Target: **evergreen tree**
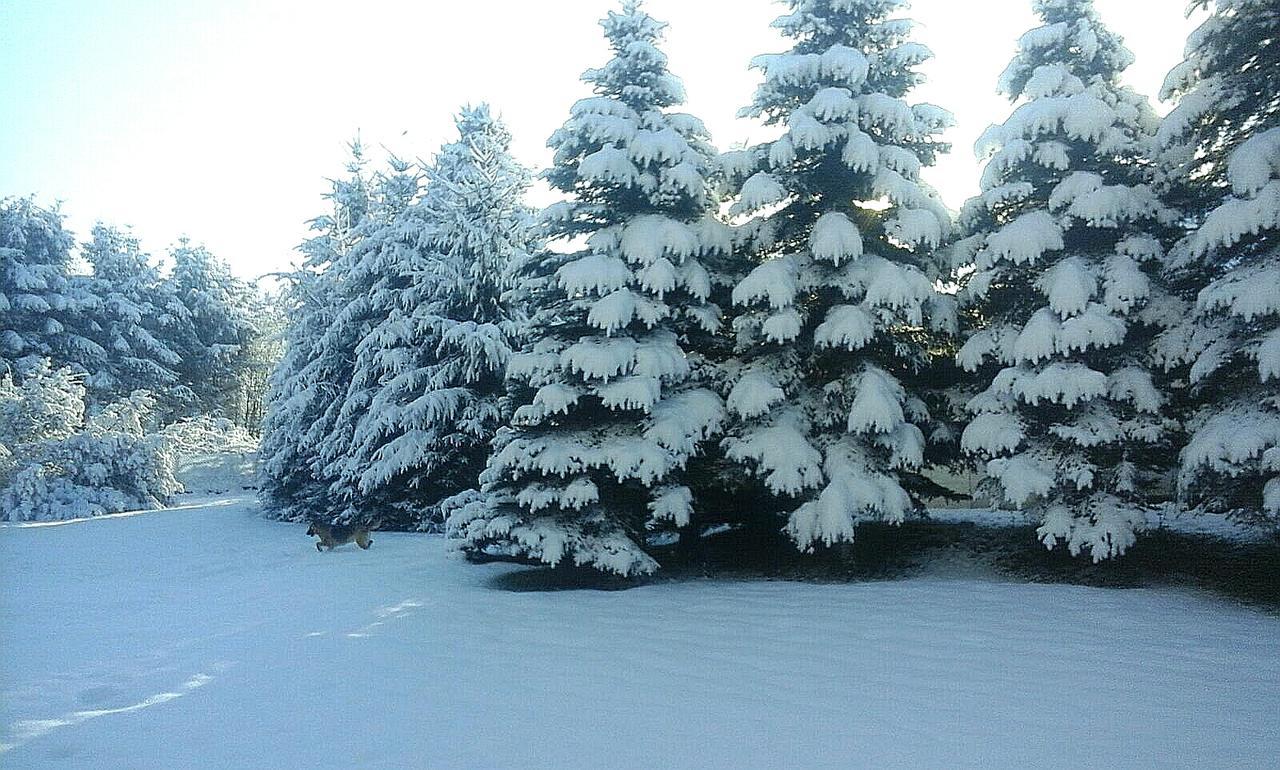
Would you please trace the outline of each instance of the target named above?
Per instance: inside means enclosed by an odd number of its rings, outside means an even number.
[[[1120,74],[1133,60],[1120,38],[1102,25],[1090,0],[1035,0],[1033,7],[1044,23],[1019,39],[1018,50],[999,86],[1017,106],[1005,124],[991,127],[978,146],[988,154],[980,196],[966,203],[961,222],[967,236],[958,246],[959,261],[972,269],[960,297],[974,326],[957,358],[988,387],[968,404],[974,416],[961,438],[964,450],[986,460],[987,490],[994,496],[1031,512],[1042,522],[1037,534],[1048,547],[1062,541],[1074,555],[1087,550],[1095,561],[1123,554],[1142,525],[1150,487],[1161,469],[1151,461],[1168,431],[1148,352],[1151,337],[1172,307],[1156,276],[1162,252],[1159,237],[1173,218],[1151,190],[1150,142],[1157,121],[1146,99],[1120,84]]]
[[[380,504],[392,501],[364,499],[358,488],[358,475],[362,469],[353,447],[356,426],[367,412],[379,385],[376,371],[358,364],[360,345],[386,318],[389,308],[379,300],[406,288],[406,278],[386,268],[386,249],[403,245],[402,229],[408,226],[404,215],[420,191],[420,174],[416,167],[392,157],[388,169],[375,173],[370,180],[368,208],[353,233],[355,241],[350,250],[326,269],[330,306],[326,311],[329,321],[316,346],[306,370],[321,402],[318,418],[305,429],[304,442],[312,454],[314,474],[329,487],[323,505],[312,514],[331,521],[360,521],[370,523],[385,518]]]
[[[97,308],[97,301],[84,285],[71,277],[71,251],[74,241],[72,235],[63,228],[63,217],[59,211],[39,208],[30,198],[0,198],[0,372],[15,375],[41,358],[49,358],[59,366],[70,366],[81,372],[90,371],[107,358],[107,351],[83,333],[84,316]]]
[[[586,240],[581,252],[545,255],[531,271],[530,297],[536,302],[529,346],[511,360],[507,370],[519,402],[510,430],[500,432],[482,478],[482,491],[452,513],[449,524],[470,552],[497,551],[557,564],[564,560],[626,575],[653,571],[657,565],[645,549],[647,528],[687,525],[693,496],[683,477],[687,462],[718,429],[724,415],[721,399],[694,379],[681,337],[696,329],[715,329],[719,311],[707,301],[712,281],[700,258],[707,252],[726,250],[725,228],[713,219],[714,201],[706,179],[715,158],[700,120],[670,110],[683,100],[682,86],[667,70],[667,59],[656,46],[664,26],[629,2],[601,22],[615,56],[603,67],[584,74],[597,95],[574,104],[567,122],[549,139],[556,158],[545,179],[570,198],[545,214],[551,238]]]
[[[286,291],[290,322],[285,332],[284,351],[271,376],[268,399],[269,407],[264,421],[260,458],[260,492],[269,516],[300,521],[325,497],[325,485],[313,471],[315,455],[305,441],[307,429],[317,420],[329,401],[336,395],[331,385],[317,379],[320,339],[328,327],[336,306],[337,274],[358,242],[358,234],[371,204],[362,146],[354,141],[345,179],[334,180],[327,196],[332,211],[311,221],[310,226],[315,235],[300,246],[305,260],[290,276]]]
[[[382,277],[371,299],[380,320],[358,346],[353,388],[347,397],[359,405],[359,415],[349,449],[341,456],[342,469],[365,510],[391,524],[438,525],[440,501],[477,485],[494,433],[511,418],[502,375],[521,327],[519,313],[506,302],[515,273],[528,261],[533,245],[532,215],[522,202],[529,175],[509,154],[510,134],[485,106],[463,110],[456,120],[460,139],[445,146],[425,172],[427,191],[386,232],[391,241],[379,245],[377,271]],[[389,522],[388,510],[401,510],[403,521]]]
[[[790,0],[790,12],[774,22],[795,44],[787,53],[757,57],[752,64],[764,73],[753,103],[742,112],[784,130],[778,140],[723,156],[722,168],[738,192],[731,214],[753,218],[741,227],[757,265],[735,288],[732,299],[744,308],[735,320],[739,354],[727,403],[735,421],[725,442],[728,456],[755,473],[775,500],[748,513],[759,525],[776,527],[783,514],[787,533],[802,550],[852,539],[861,520],[901,521],[933,487],[921,474],[928,436],[945,427],[934,419],[924,397],[932,336],[954,326],[954,301],[935,292],[935,251],[950,229],[950,216],[933,191],[920,181],[920,170],[948,148],[937,136],[951,122],[948,112],[929,104],[908,104],[907,95],[922,80],[915,68],[932,54],[909,38],[913,23],[896,15],[906,3],[889,0]]]
[[[172,415],[191,402],[193,395],[186,386],[175,387],[178,381],[176,369],[183,361],[173,347],[191,331],[186,307],[182,305],[130,233],[99,224],[92,230],[92,239],[83,245],[82,254],[93,271],[84,280],[95,299],[96,310],[87,324],[91,334],[108,353],[102,363],[84,380],[90,394],[98,402],[114,401],[140,389],[163,395],[162,414]]]
[[[1166,201],[1182,213],[1189,230],[1169,251],[1165,274],[1184,304],[1169,316],[1177,321],[1161,338],[1155,350],[1188,387],[1190,437],[1181,457],[1180,487],[1186,502],[1248,520],[1280,523],[1280,325],[1280,96],[1280,6],[1265,0],[1197,0],[1191,7],[1210,10],[1210,17],[1189,37],[1186,60],[1169,73],[1162,96],[1179,102],[1162,123],[1159,134],[1166,177],[1162,190]]]
[[[739,341],[735,331],[737,320],[745,310],[733,302],[733,291],[757,264],[753,258],[752,240],[758,231],[758,223],[748,222],[738,227],[722,220],[727,219],[721,211],[719,218],[708,217],[700,222],[700,238],[705,243],[700,253],[700,263],[709,275],[708,311],[707,322],[696,324],[684,331],[681,338],[690,366],[689,382],[716,393],[724,401],[731,392],[741,371]],[[698,454],[690,458],[684,479],[692,494],[692,507],[687,523],[679,527],[677,557],[685,560],[697,558],[704,533],[710,529],[755,522],[762,507],[760,486],[743,465],[729,457],[725,443],[721,440],[707,442]],[[725,160],[733,157],[731,153],[716,158],[707,176],[717,201],[725,201],[735,194],[735,186],[724,172]],[[776,525],[768,535],[777,534]]]
[[[173,266],[169,282],[188,319],[188,332],[175,348],[181,359],[178,369],[180,382],[191,390],[196,398],[192,412],[234,417],[238,372],[244,368],[247,348],[257,332],[251,313],[252,289],[233,275],[228,265],[205,248],[183,239],[171,250]]]

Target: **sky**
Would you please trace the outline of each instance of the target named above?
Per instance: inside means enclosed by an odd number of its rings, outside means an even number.
[[[564,120],[573,101],[591,94],[580,73],[607,61],[609,53],[596,21],[618,5],[617,0],[491,0],[475,2],[364,0],[360,3],[287,0],[0,0],[0,197],[33,194],[45,205],[60,201],[70,227],[83,239],[96,220],[133,227],[146,249],[159,256],[182,234],[207,245],[247,279],[286,269],[299,258],[294,248],[307,236],[306,220],[325,212],[326,178],[341,175],[348,142],[357,135],[373,151],[426,160],[454,135],[452,116],[461,105],[488,101],[508,122],[517,159],[538,170],[551,161],[544,141]],[[978,134],[1011,111],[994,87],[1021,34],[1037,24],[1027,0],[914,0],[908,15],[920,24],[916,37],[937,54],[922,69],[929,81],[909,98],[941,105],[954,113],[953,152],[924,174],[953,209],[977,191],[979,170],[972,148]],[[786,6],[769,0],[647,0],[646,11],[669,24],[664,49],[689,95],[684,110],[704,120],[720,149],[771,137],[756,121],[735,118],[737,110],[749,102],[760,77],[746,65],[757,54],[787,50],[787,43],[768,25]],[[1184,18],[1185,0],[1096,0],[1102,20],[1124,37],[1138,61],[1125,75],[1128,83],[1155,100],[1166,72],[1177,63],[1194,20]],[[531,191],[531,202],[541,206],[555,199],[544,187]]]

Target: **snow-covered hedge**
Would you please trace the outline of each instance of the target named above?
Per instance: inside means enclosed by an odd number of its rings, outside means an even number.
[[[145,430],[155,403],[152,395],[141,390],[91,416],[86,416],[84,384],[69,368],[54,369],[46,359],[16,380],[10,373],[0,378],[0,517],[12,521],[60,520],[93,516],[135,509],[160,507],[182,486],[175,480],[173,444],[167,435]]]

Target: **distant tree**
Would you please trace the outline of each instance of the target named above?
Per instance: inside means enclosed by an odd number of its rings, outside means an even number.
[[[0,198],[0,372],[14,374],[43,358],[50,358],[59,366],[70,366],[81,373],[93,370],[107,358],[107,350],[84,334],[82,327],[86,316],[97,310],[97,299],[83,284],[71,278],[73,235],[63,228],[63,218],[58,209],[41,209],[29,198]]]
[[[284,353],[286,331],[289,321],[285,311],[288,305],[282,290],[268,293],[255,291],[248,301],[255,332],[245,348],[237,374],[236,400],[231,411],[237,416],[234,422],[254,435],[261,435],[268,405],[271,375]]]
[[[169,252],[173,265],[169,282],[189,321],[187,335],[176,342],[175,349],[182,359],[177,369],[181,384],[191,389],[195,398],[193,412],[238,417],[235,413],[238,373],[245,367],[249,346],[258,332],[252,314],[253,291],[250,286],[234,276],[226,262],[212,254],[204,247],[183,239]]]
[[[104,359],[85,380],[90,396],[97,402],[115,401],[141,389],[162,395],[158,407],[162,415],[174,415],[190,405],[194,397],[189,387],[179,385],[177,371],[183,360],[174,348],[191,332],[189,312],[140,247],[137,239],[128,232],[100,224],[93,228],[91,241],[84,243],[81,254],[91,268],[92,274],[78,278],[95,298],[95,312],[84,321],[89,334],[106,352]]]

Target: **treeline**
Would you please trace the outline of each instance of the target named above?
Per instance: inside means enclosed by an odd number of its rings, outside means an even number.
[[[226,264],[202,247],[182,240],[169,251],[169,269],[161,269],[130,232],[99,223],[78,247],[57,209],[41,208],[30,198],[0,199],[0,505],[2,517],[15,520],[68,518],[160,505],[181,486],[172,478],[173,453],[193,443],[206,444],[211,436],[223,436],[226,444],[244,443],[244,434],[256,434],[261,423],[266,384],[280,349],[277,312],[256,288],[233,276]]]
[[[684,96],[659,47],[663,26],[630,3],[601,22],[614,57],[583,76],[595,94],[577,103],[549,143],[556,155],[543,177],[564,198],[535,217],[521,203],[529,175],[510,159],[507,132],[483,107],[461,112],[458,137],[426,165],[398,161],[371,173],[358,148],[294,277],[287,352],[275,374],[263,445],[264,497],[274,514],[448,529],[468,551],[574,563],[629,575],[655,570],[652,544],[675,533],[689,542],[716,524],[785,532],[804,551],[852,540],[862,521],[901,522],[945,492],[933,470],[977,467],[988,499],[1029,512],[1044,543],[1103,559],[1123,554],[1154,510],[1175,507],[1217,512],[1273,527],[1280,518],[1280,144],[1280,8],[1259,0],[1196,2],[1210,11],[1161,95],[1179,104],[1164,120],[1119,77],[1134,59],[1086,0],[1034,0],[1042,25],[1025,34],[998,85],[1014,109],[982,138],[982,192],[953,217],[919,175],[949,148],[940,137],[952,120],[943,108],[909,100],[928,56],[894,0],[796,0],[775,25],[795,42],[791,51],[756,58],[763,80],[745,113],[777,129],[777,139],[719,155],[699,119],[677,110]]]

